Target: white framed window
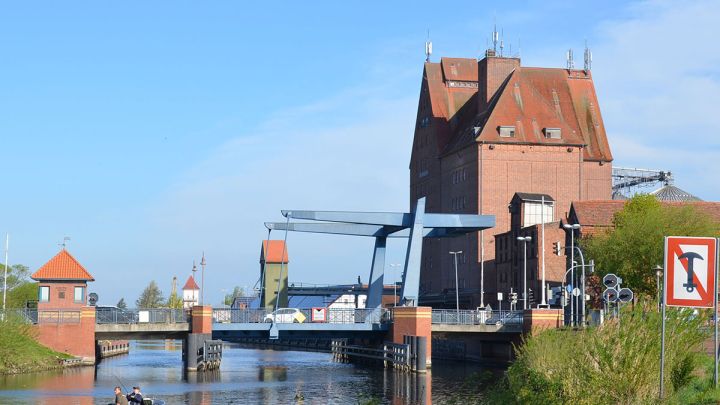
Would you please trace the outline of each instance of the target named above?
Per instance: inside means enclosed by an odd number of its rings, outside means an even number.
[[[502,137],[514,137],[515,135],[515,126],[499,126],[498,128],[499,136]]]
[[[84,303],[85,301],[85,287],[80,287],[76,286],[75,288],[74,286],[74,302],[77,303]]]
[[[40,286],[38,291],[39,295],[38,298],[39,302],[49,302],[50,292],[49,293],[50,287],[48,286]]]

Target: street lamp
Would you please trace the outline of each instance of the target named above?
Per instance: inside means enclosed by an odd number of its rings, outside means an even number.
[[[657,293],[658,309],[660,309],[661,292],[660,279],[663,275],[663,269],[664,268],[659,265],[655,265],[657,266],[654,268],[656,276],[657,284]]]
[[[458,282],[457,261],[457,255],[464,253],[461,251],[451,251],[448,253],[454,256],[454,261],[456,288],[456,310],[458,318],[458,323],[460,318],[459,305],[459,289]]]
[[[571,232],[571,263],[574,263],[574,252],[575,248],[574,243],[574,235],[575,231],[581,228],[581,224],[564,224],[563,227]],[[571,281],[573,292],[576,287],[575,282],[574,265],[571,268]],[[574,327],[577,323],[576,318],[576,314],[571,315],[571,320]],[[584,282],[584,276],[583,279],[582,292],[582,301],[584,301],[585,289]],[[577,298],[571,293],[571,298],[574,303]],[[576,309],[579,309],[577,302],[575,305]],[[583,303],[583,315],[584,313],[584,302]],[[571,307],[572,310],[572,304]]]
[[[532,236],[518,236],[516,239],[521,242],[523,242],[524,249],[523,272],[523,309],[526,310],[528,301],[527,298],[527,243],[532,240]]]
[[[391,264],[389,265],[393,270],[393,277],[394,295],[394,299],[393,306],[396,306],[397,302],[397,277],[395,268],[399,267],[402,265],[400,264]]]

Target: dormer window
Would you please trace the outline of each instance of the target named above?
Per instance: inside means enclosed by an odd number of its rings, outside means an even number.
[[[515,126],[499,126],[498,128],[499,136],[502,137],[507,138],[514,137],[515,135]]]
[[[543,131],[546,138],[551,139],[561,139],[561,129],[559,128],[544,128]]]

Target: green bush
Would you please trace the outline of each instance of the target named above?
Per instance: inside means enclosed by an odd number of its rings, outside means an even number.
[[[549,330],[527,339],[516,350],[517,359],[508,370],[501,388],[488,393],[487,402],[494,403],[500,394],[512,398],[516,403],[577,404],[653,404],[658,402],[659,390],[660,329],[662,320],[653,303],[624,309],[620,321],[610,320],[599,327],[575,331],[566,329]],[[691,311],[668,308],[666,325],[665,388],[666,396],[672,399],[674,394],[689,389],[698,378],[702,358],[707,356],[701,352],[702,342],[707,338],[708,330],[704,322],[709,316],[693,316]]]

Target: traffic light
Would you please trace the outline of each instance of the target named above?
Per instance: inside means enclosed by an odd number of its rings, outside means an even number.
[[[528,304],[530,305],[534,304],[534,294],[532,289],[528,289]]]
[[[560,256],[562,255],[562,251],[561,242],[559,241],[555,242],[553,242],[553,253],[556,255]]]
[[[518,302],[517,301],[518,294],[514,292],[510,294],[510,299],[513,304]]]

